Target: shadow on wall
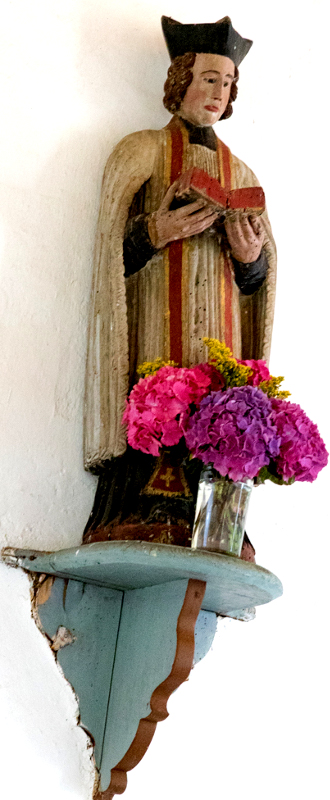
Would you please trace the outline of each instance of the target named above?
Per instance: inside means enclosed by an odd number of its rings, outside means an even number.
[[[105,163],[113,147],[125,134],[143,127],[162,127],[169,117],[161,103],[167,60],[160,29],[156,37],[152,25],[137,37],[133,20],[115,19],[111,10],[111,19],[90,14],[83,17],[73,73],[75,106],[72,114],[68,106],[68,94],[63,101],[62,120],[57,98],[54,107],[54,131],[49,119],[45,120],[46,147],[39,150],[33,127],[41,114],[38,106],[22,144],[26,149],[27,171],[17,169],[19,188],[6,188],[4,201],[6,237],[4,258],[5,278],[3,289],[5,370],[8,386],[5,404],[6,468],[4,475],[3,544],[50,549],[73,546],[79,542],[92,505],[96,479],[83,471],[82,438],[83,402],[88,310],[91,284],[93,252],[101,183]],[[43,160],[43,153],[52,148],[52,140],[56,145],[51,156]],[[127,60],[127,41],[133,42]],[[24,149],[19,156],[25,162]]]

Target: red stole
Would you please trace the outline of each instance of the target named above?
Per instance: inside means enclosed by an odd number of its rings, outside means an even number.
[[[184,321],[182,311],[182,302],[184,287],[184,275],[187,268],[187,254],[186,250],[187,240],[172,241],[167,249],[168,267],[168,320],[167,333],[169,358],[181,366],[182,362]],[[174,116],[167,127],[170,134],[170,151],[169,162],[167,166],[167,176],[170,186],[185,170],[185,151],[189,140],[188,133],[184,125],[177,116]],[[220,256],[221,260],[220,280],[221,314],[221,337],[232,351],[232,276],[229,256],[226,252],[222,251]],[[219,176],[221,185],[229,191],[232,187],[231,172],[231,154],[229,148],[218,139],[217,151],[219,166]],[[205,331],[205,337],[209,333]]]

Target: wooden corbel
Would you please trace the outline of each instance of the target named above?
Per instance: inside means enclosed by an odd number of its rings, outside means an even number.
[[[90,734],[94,747],[94,757],[99,776],[94,800],[109,800],[126,789],[128,771],[138,764],[152,740],[157,724],[168,716],[167,703],[170,696],[188,677],[194,662],[205,656],[214,638],[217,614],[245,619],[245,609],[269,602],[282,594],[282,586],[277,577],[261,567],[234,557],[180,547],[142,542],[115,541],[87,545],[51,553],[5,548],[2,559],[9,565],[20,567],[35,575],[34,612],[37,623],[48,640],[65,675],[78,697],[81,725]]]

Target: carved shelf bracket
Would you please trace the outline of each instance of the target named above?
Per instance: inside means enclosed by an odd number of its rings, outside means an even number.
[[[95,800],[109,800],[126,789],[127,772],[139,763],[152,740],[157,724],[168,716],[167,703],[170,696],[188,677],[194,662],[203,658],[210,648],[215,634],[217,614],[245,619],[247,608],[269,602],[282,594],[282,586],[277,577],[257,565],[227,556],[180,547],[142,542],[117,541],[86,545],[52,553],[5,548],[2,558],[6,563],[46,577],[40,582],[35,597],[35,616],[79,702],[80,724],[91,736],[99,779]]]
[[[178,618],[176,632],[177,636],[176,653],[170,674],[153,692],[150,701],[151,713],[145,718],[140,720],[139,727],[132,743],[122,760],[111,771],[111,780],[109,788],[103,793],[98,793],[99,800],[112,800],[115,794],[123,793],[127,784],[127,772],[134,768],[142,758],[150,744],[156,729],[157,723],[168,717],[167,703],[170,696],[189,676],[193,663],[195,645],[194,632],[197,619],[205,592],[206,582],[190,579],[187,588],[183,604]]]

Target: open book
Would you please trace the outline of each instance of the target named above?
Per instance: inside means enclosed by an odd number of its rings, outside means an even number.
[[[177,208],[202,198],[208,202],[210,206],[220,211],[223,217],[230,216],[234,217],[240,214],[253,215],[251,214],[260,215],[265,209],[265,196],[262,187],[250,187],[237,189],[227,192],[215,178],[211,177],[203,170],[194,166],[180,176],[179,181],[174,200],[171,205],[171,208]]]

